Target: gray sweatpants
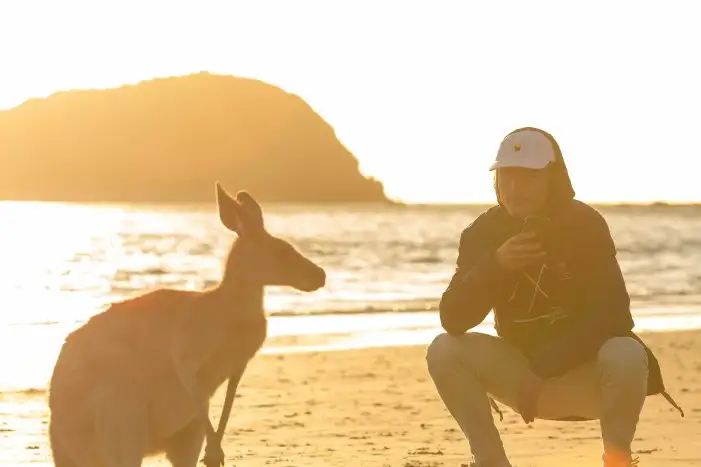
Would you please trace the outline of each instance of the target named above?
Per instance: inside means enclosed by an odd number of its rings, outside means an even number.
[[[429,345],[426,357],[429,371],[440,396],[448,410],[458,423],[468,440],[476,463],[500,467],[509,465],[500,436],[493,420],[488,395],[517,411],[516,407],[517,387],[522,377],[530,370],[523,354],[501,338],[479,333],[467,333],[460,336],[441,334]],[[648,365],[646,350],[636,340],[626,337],[616,337],[604,342],[595,358],[559,377],[546,380],[538,404],[537,418],[550,420],[571,416],[600,420],[604,452],[629,453],[647,391]]]

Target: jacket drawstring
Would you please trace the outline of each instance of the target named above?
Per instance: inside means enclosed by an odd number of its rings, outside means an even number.
[[[674,400],[666,391],[665,391],[660,394],[680,413],[680,414],[683,419],[685,415],[683,410]]]
[[[499,416],[500,417],[500,421],[503,421],[503,414],[502,412],[496,403],[493,398],[490,397],[488,398],[491,406],[494,410]]]

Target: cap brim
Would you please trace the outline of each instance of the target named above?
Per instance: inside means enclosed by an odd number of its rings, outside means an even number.
[[[551,161],[545,161],[545,163],[527,163],[530,162],[535,162],[532,160],[506,161],[501,161],[497,160],[490,166],[489,170],[493,171],[499,168],[515,167],[536,170],[544,169]]]

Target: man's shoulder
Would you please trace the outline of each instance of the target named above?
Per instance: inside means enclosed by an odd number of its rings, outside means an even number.
[[[611,248],[615,249],[609,226],[605,218],[598,210],[584,202],[576,200],[572,200],[562,219],[567,231],[576,239],[583,251],[588,251],[589,246],[605,245],[607,249]]]
[[[573,199],[568,204],[563,213],[567,220],[580,226],[584,225],[602,228],[603,227],[609,228],[607,222],[601,212],[592,206],[580,200]]]

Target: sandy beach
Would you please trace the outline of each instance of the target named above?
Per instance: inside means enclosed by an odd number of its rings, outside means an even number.
[[[255,359],[245,377],[230,420],[224,448],[228,458],[226,465],[239,467],[272,465],[317,467],[358,465],[383,467],[456,466],[469,459],[467,443],[437,397],[424,365],[425,346],[409,346],[280,355],[261,355]],[[660,395],[648,398],[634,446],[644,466],[701,465],[701,332],[645,333],[645,339],[657,353],[663,366],[669,391],[685,409],[686,418],[682,419]],[[504,407],[505,419],[497,422],[515,467],[600,465],[600,443],[597,423],[559,423],[538,421],[527,427],[515,413]],[[46,435],[47,414],[43,393],[7,395],[0,401],[0,465],[51,465]],[[216,424],[223,399],[223,387],[215,401],[211,416]],[[148,460],[144,465],[165,465],[164,459]]]

